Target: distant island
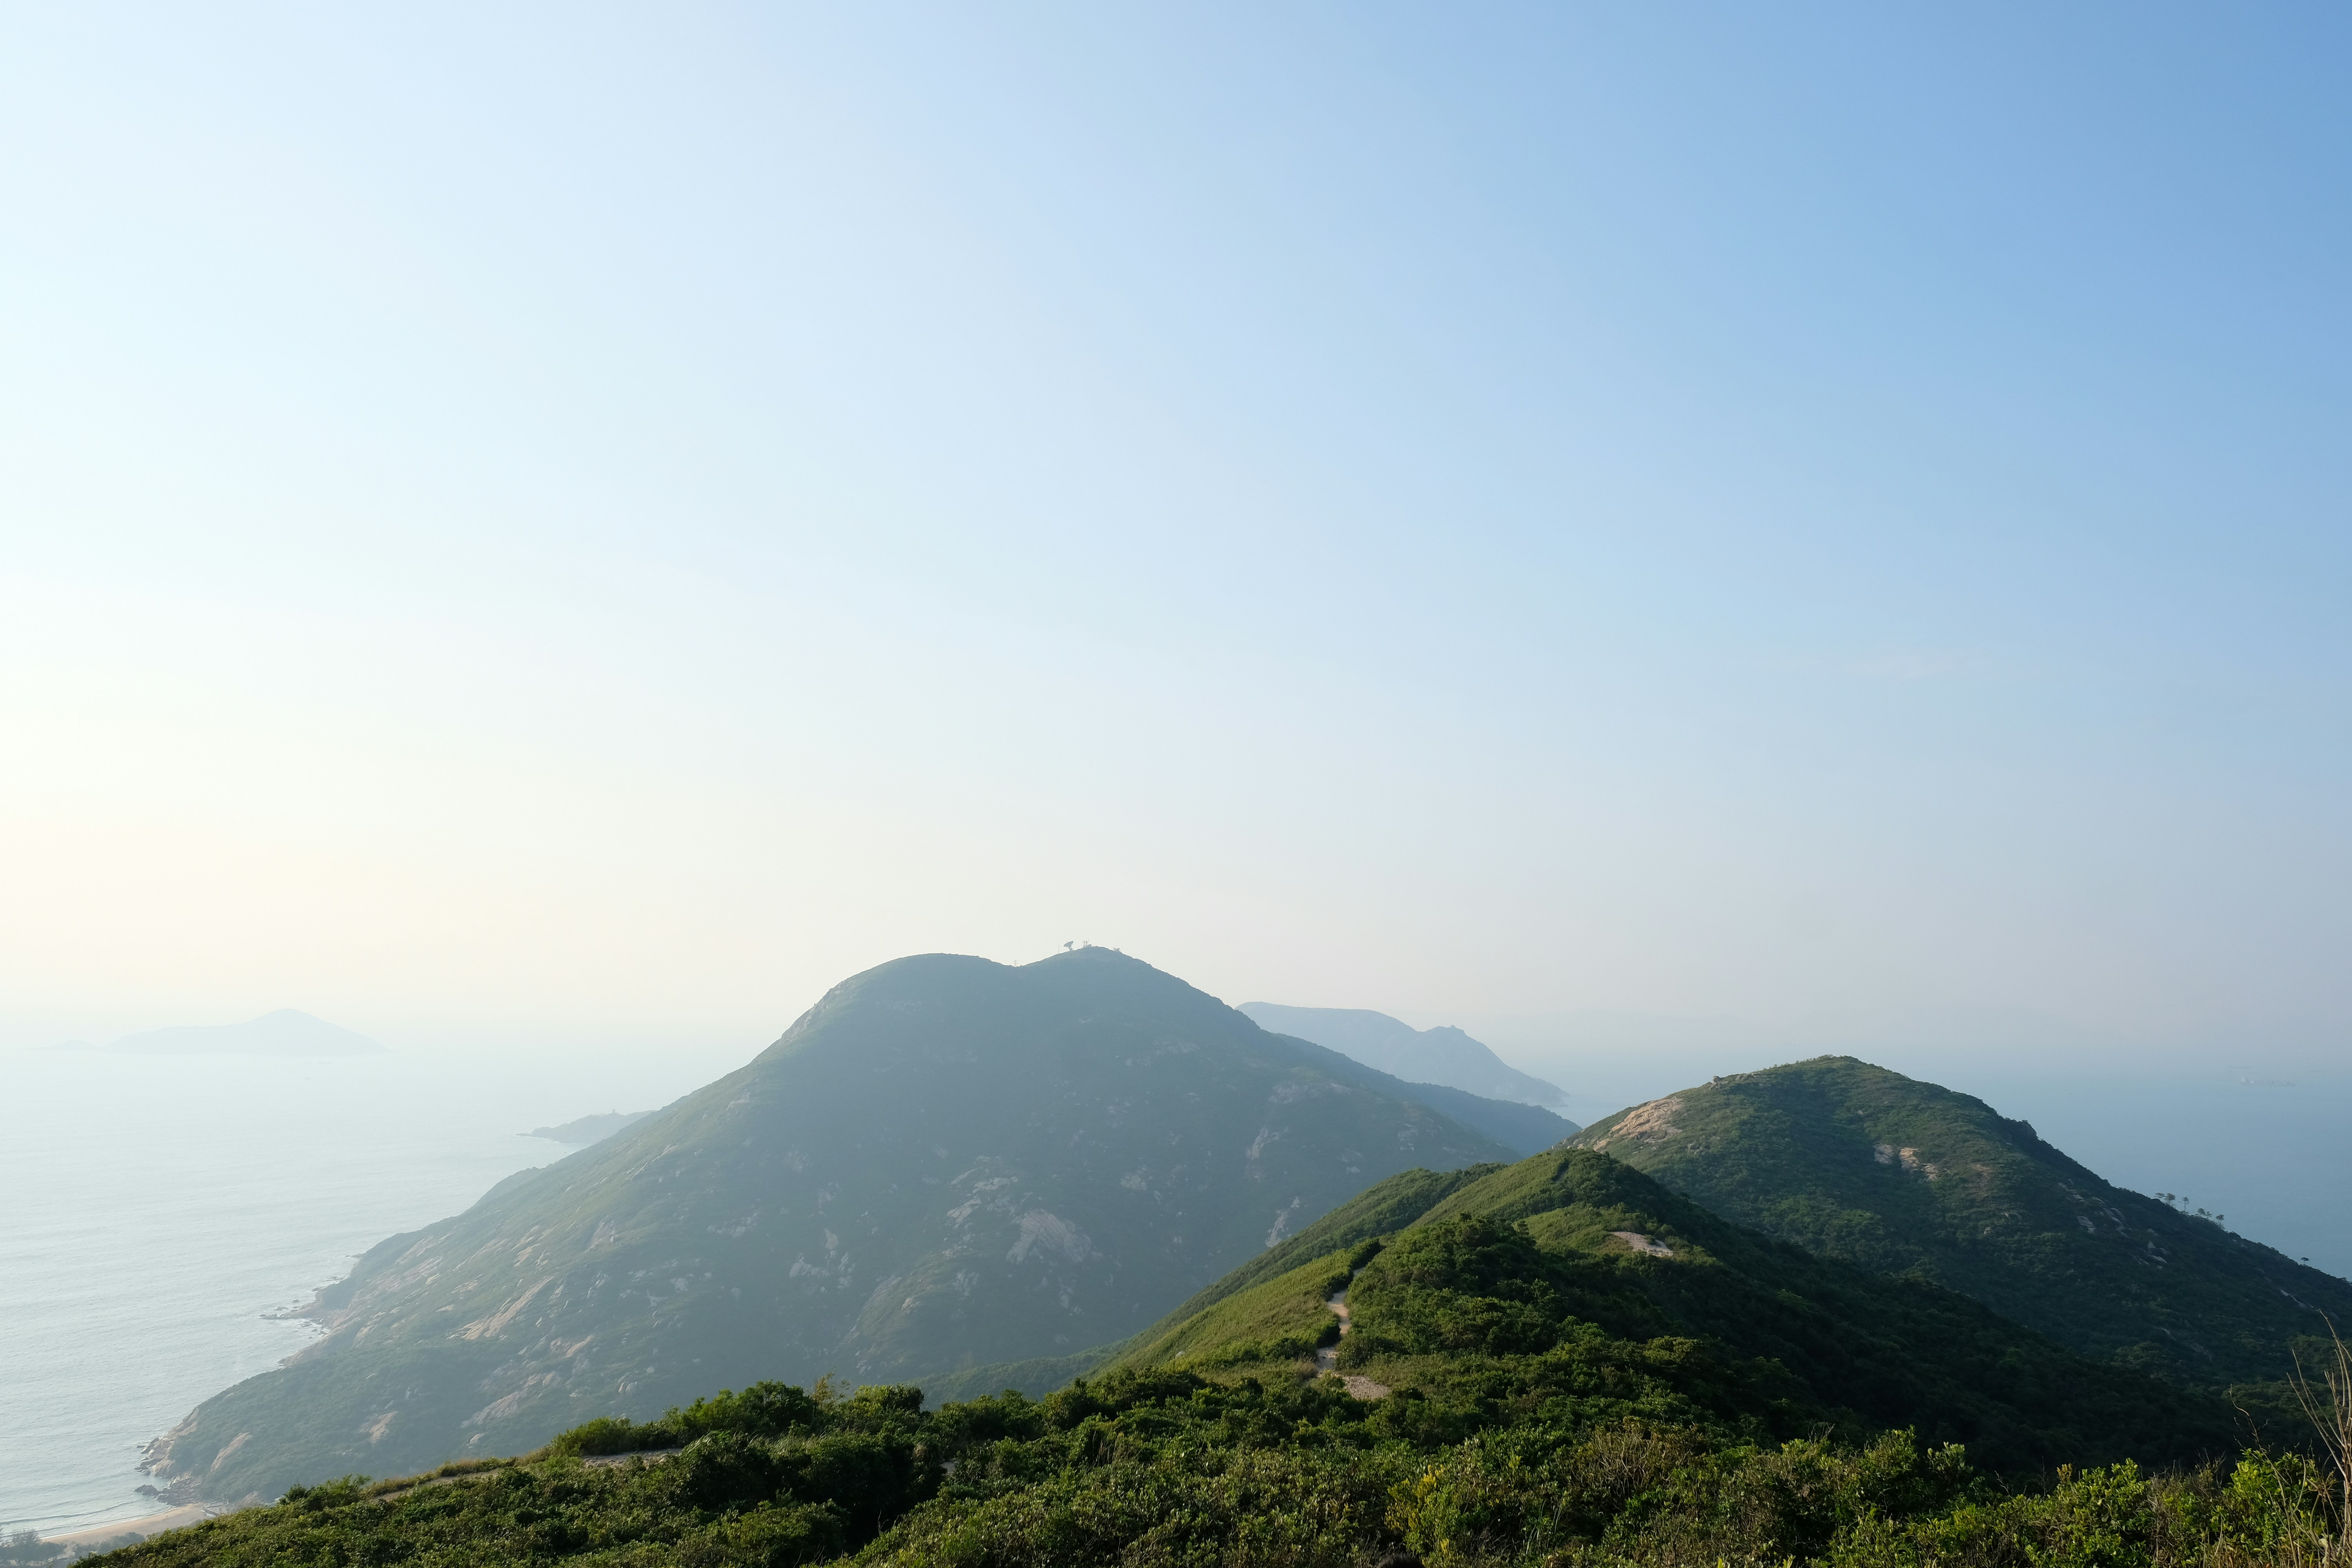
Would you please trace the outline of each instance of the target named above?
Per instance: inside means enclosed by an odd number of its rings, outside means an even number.
[[[253,1055],[280,1057],[347,1057],[384,1053],[386,1047],[373,1039],[297,1010],[280,1009],[242,1023],[168,1027],[122,1037],[104,1048],[115,1054],[176,1056],[219,1055]]]
[[[547,1139],[569,1145],[584,1146],[603,1141],[644,1119],[650,1111],[624,1113],[616,1111],[587,1115],[562,1124],[537,1128],[523,1135]]]

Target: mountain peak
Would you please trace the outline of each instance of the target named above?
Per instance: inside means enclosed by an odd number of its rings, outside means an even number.
[[[153,1460],[159,1472],[199,1474],[209,1495],[234,1497],[304,1477],[527,1448],[593,1413],[650,1415],[714,1386],[834,1375],[862,1383],[934,1379],[967,1367],[1063,1358],[1118,1340],[1381,1178],[1412,1166],[1454,1167],[1513,1158],[1520,1152],[1465,1126],[1392,1081],[1275,1035],[1182,980],[1114,951],[1080,948],[1021,966],[940,952],[878,964],[835,985],[751,1063],[607,1139],[503,1184],[466,1214],[381,1244],[310,1310],[329,1332],[293,1363],[209,1400]]]
[[[2352,1285],[2148,1196],[2116,1187],[1981,1100],[1848,1056],[1827,1056],[1713,1079],[1616,1113],[1590,1126],[1573,1142],[1627,1163],[1729,1219],[1875,1272],[1937,1279],[2078,1351],[2206,1384],[2272,1380],[2288,1376],[2294,1339],[2324,1331],[2319,1311],[2352,1319]]]

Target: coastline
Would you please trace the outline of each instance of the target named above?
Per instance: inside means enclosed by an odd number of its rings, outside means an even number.
[[[479,1099],[437,1109],[432,1075],[402,1068],[397,1056],[304,1060],[0,1051],[0,1102],[42,1108],[0,1140],[0,1181],[16,1203],[11,1223],[0,1224],[0,1321],[8,1327],[0,1468],[0,1533],[119,1533],[171,1509],[171,1500],[138,1495],[140,1450],[206,1399],[307,1348],[317,1337],[308,1322],[264,1320],[264,1310],[313,1300],[321,1284],[348,1275],[355,1257],[388,1237],[464,1209],[518,1168],[547,1162],[547,1148],[513,1131],[548,1120],[544,1083],[528,1089],[491,1069]]]
[[[140,1518],[125,1520],[53,1535],[43,1534],[40,1541],[47,1545],[89,1547],[133,1534],[142,1539],[203,1521],[228,1510],[204,1504],[189,1504]]]

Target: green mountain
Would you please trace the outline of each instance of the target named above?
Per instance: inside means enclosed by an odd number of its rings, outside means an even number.
[[[1150,1333],[1111,1372],[1035,1402],[1014,1393],[926,1410],[920,1389],[759,1386],[699,1401],[651,1423],[591,1422],[535,1454],[378,1484],[355,1477],[132,1547],[116,1559],[137,1568],[234,1568],[258,1563],[464,1563],[471,1568],[764,1568],[840,1561],[877,1568],[1133,1568],[1217,1563],[1292,1568],[1754,1565],[2333,1563],[2342,1507],[2321,1473],[2294,1454],[2147,1475],[2126,1453],[2157,1463],[2232,1455],[2240,1439],[2212,1396],[2074,1355],[1931,1283],[1870,1275],[1743,1230],[1600,1152],[1568,1149],[1466,1175],[1415,1171],[1379,1184]]]
[[[649,1415],[714,1386],[834,1374],[856,1384],[931,1378],[982,1364],[1056,1358],[1123,1337],[1380,1178],[1404,1168],[1508,1159],[1517,1152],[1463,1126],[1365,1068],[1279,1036],[1150,965],[1097,947],[1019,968],[941,954],[889,963],[839,984],[751,1064],[609,1139],[501,1184],[465,1215],[380,1244],[310,1309],[327,1334],[289,1363],[209,1399],[150,1450],[151,1472],[230,1500],[353,1470],[412,1470],[460,1455],[520,1452],[591,1415]]]
[[[2156,1199],[2116,1187],[1980,1100],[1848,1058],[1826,1058],[1720,1079],[1618,1113],[1586,1129],[1576,1144],[1605,1152],[1730,1220],[1864,1269],[1943,1283],[2076,1351],[2194,1383],[2222,1385],[2284,1379],[2292,1371],[2292,1342],[2327,1332],[2321,1313],[2352,1323],[2352,1285]]]
[[[1337,1344],[1337,1366],[1377,1385],[1433,1390],[1462,1379],[1466,1354],[1482,1380],[1498,1357],[1528,1377],[1584,1378],[1581,1355],[1616,1356],[1637,1343],[1655,1367],[1689,1356],[1684,1393],[1714,1415],[1784,1436],[1827,1426],[1857,1437],[1904,1426],[1931,1443],[1963,1442],[1980,1462],[2023,1474],[2057,1463],[2126,1457],[2181,1461],[2231,1451],[2242,1438],[2231,1411],[2216,1398],[2074,1354],[1958,1293],[1918,1279],[1873,1275],[1732,1225],[1604,1153],[1568,1148],[1503,1168],[1448,1175],[1415,1171],[1379,1184],[1136,1338],[1105,1370],[1170,1368],[1278,1376],[1297,1359]],[[1344,1290],[1352,1322],[1344,1341],[1328,1300]],[[1400,1226],[1385,1223],[1426,1200],[1428,1206]]]

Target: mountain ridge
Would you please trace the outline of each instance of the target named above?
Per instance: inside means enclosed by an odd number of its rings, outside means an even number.
[[[1301,1037],[1268,1031],[1270,1037],[1296,1050],[1319,1070],[1402,1098],[1413,1100],[1497,1141],[1521,1156],[1536,1153],[1575,1137],[1582,1128],[1547,1107],[1479,1095],[1451,1085],[1410,1080],[1364,1063],[1342,1052]]]
[[[1338,1366],[1400,1389],[1428,1373],[1422,1360],[1442,1347],[1487,1346],[1485,1354],[1533,1355],[1587,1323],[1619,1340],[1696,1339],[1774,1363],[1792,1383],[1767,1425],[1790,1430],[1827,1419],[1853,1441],[1891,1426],[1912,1426],[1927,1443],[1958,1441],[2011,1471],[2133,1454],[2184,1462],[2232,1451],[2239,1442],[2231,1411],[2217,1398],[2075,1354],[1957,1292],[1924,1280],[1876,1276],[1735,1224],[1599,1151],[1568,1147],[1453,1182],[1408,1172],[1360,1196],[1353,1219],[1404,1212],[1419,1179],[1438,1194],[1425,1210],[1390,1232],[1368,1234],[1344,1217],[1319,1237],[1302,1233],[1299,1257],[1254,1260],[1242,1289],[1213,1289],[1137,1338],[1106,1370],[1198,1369],[1212,1376],[1268,1376],[1318,1345],[1339,1344]],[[1484,1256],[1476,1264],[1401,1264],[1400,1244],[1443,1232],[1429,1247]],[[1341,1341],[1325,1297],[1344,1289],[1354,1321]]]

